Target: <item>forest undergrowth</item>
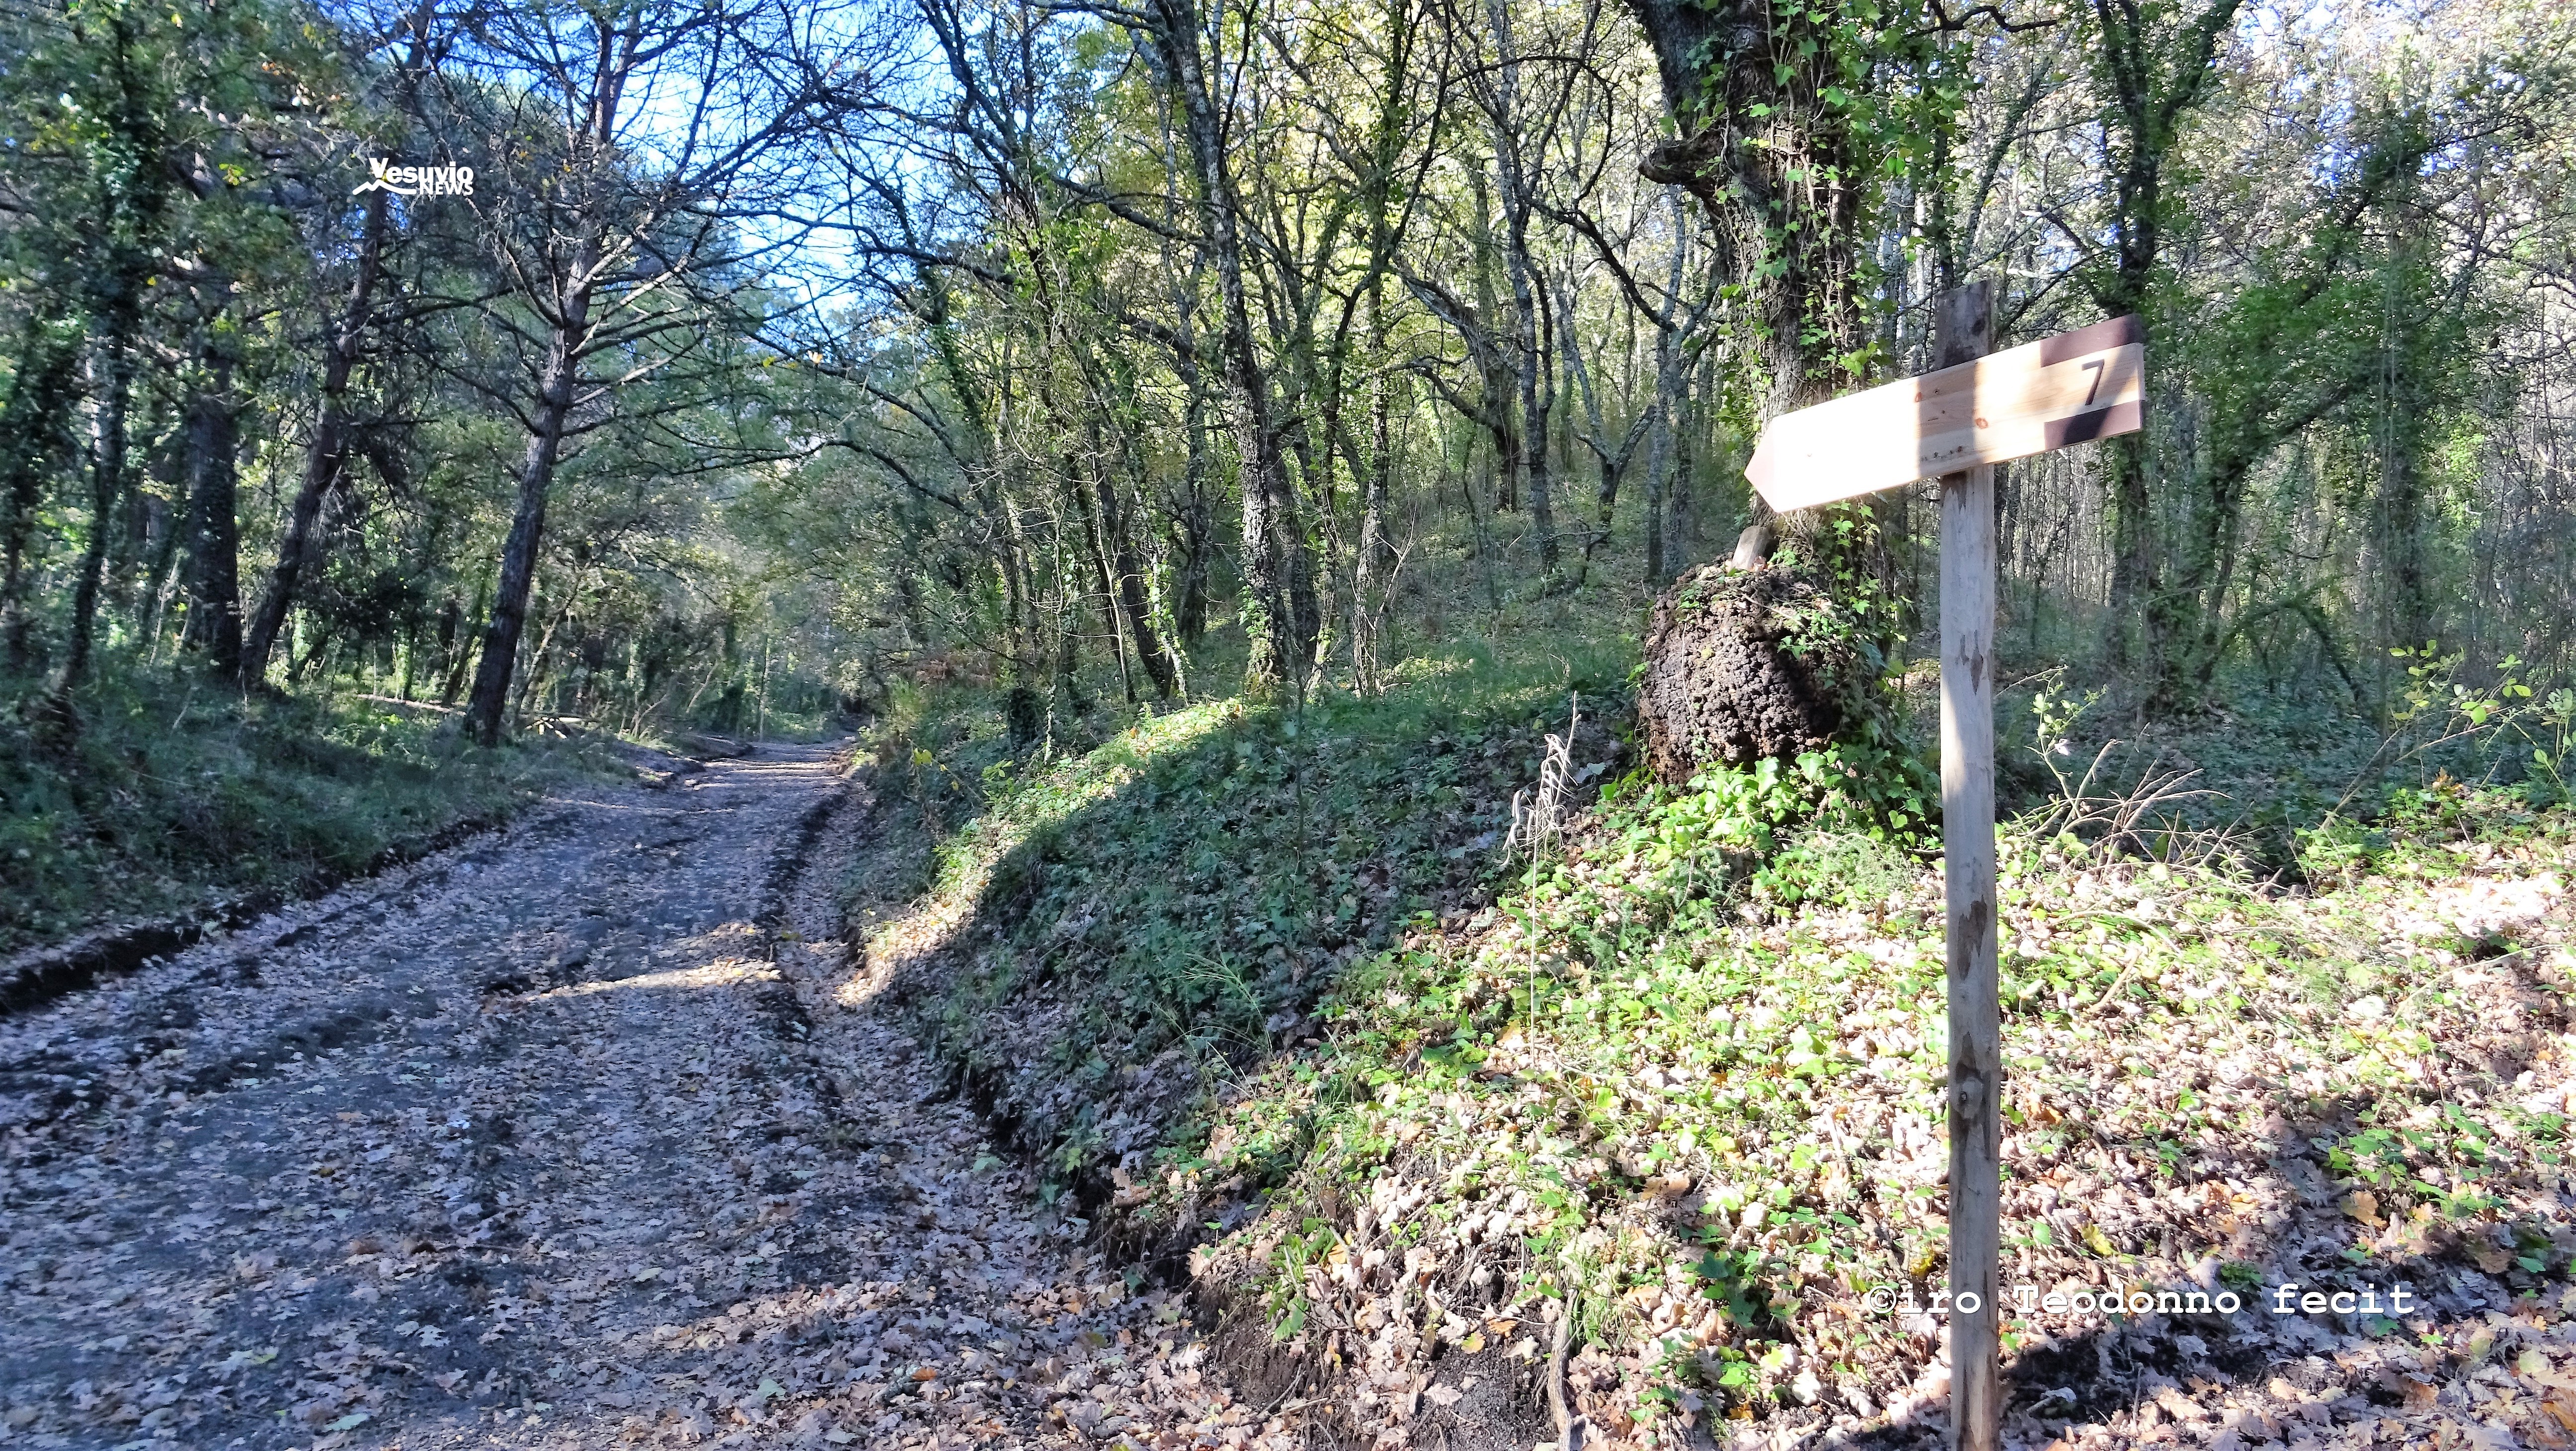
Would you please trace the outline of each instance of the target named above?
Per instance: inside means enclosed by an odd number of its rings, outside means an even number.
[[[21,716],[0,715],[0,959],[113,923],[227,914],[243,901],[296,895],[366,872],[395,853],[464,822],[498,822],[549,789],[588,779],[631,776],[614,739],[589,732],[536,732],[498,751],[473,748],[459,738],[450,711],[353,692],[288,697],[189,678],[157,680],[123,672],[96,683],[83,699],[81,730],[70,745],[44,741]]]
[[[1934,1310],[1945,1273],[1941,885],[1923,765],[1828,755],[1652,786],[1622,736],[1616,662],[1522,653],[1414,662],[1382,697],[1194,704],[1050,761],[1012,753],[997,715],[968,693],[922,702],[878,730],[879,796],[914,802],[909,852],[882,853],[854,903],[864,992],[892,989],[1007,1141],[1148,1275],[1191,1283],[1253,1393],[1294,1394],[1359,1441],[1525,1416],[1561,1363],[1569,1409],[1623,1443],[1661,1446],[1801,1429],[1900,1444],[1938,1438],[1947,1395]],[[2390,723],[2328,720],[2257,700],[2179,732],[2130,742],[2051,680],[2008,700],[2003,729],[2024,809],[2003,828],[2008,1374],[2022,1444],[2247,1443],[2332,1434],[2451,1445],[2507,1427],[2527,1445],[2563,1445],[2576,1423],[2566,1049],[2576,831],[2549,749],[2552,700],[2459,690],[2430,668]],[[2359,772],[2320,798],[2328,767]]]

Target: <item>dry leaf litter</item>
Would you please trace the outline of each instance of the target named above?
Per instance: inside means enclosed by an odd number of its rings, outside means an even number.
[[[308,904],[0,1026],[0,1445],[38,1447],[359,1447],[1289,1445],[1284,1421],[1227,1393],[1172,1294],[1145,1290],[1092,1250],[1084,1221],[1043,1211],[900,1027],[846,994],[833,888],[868,804],[823,749],[766,747],[756,758],[547,806],[517,827]]]
[[[2564,998],[2576,980],[2564,831],[2514,850],[2464,843],[2447,872],[2289,899],[2190,893],[2142,864],[2007,877],[2008,1061],[2004,1284],[2060,1293],[2239,1291],[2244,1314],[2017,1315],[2009,1335],[2007,1447],[2563,1447],[2576,1444],[2576,1191],[2565,1156],[2576,1049]],[[1945,1283],[1942,954],[1937,875],[1877,911],[1803,910],[1705,943],[1678,986],[1576,967],[1564,1012],[1584,1024],[1623,999],[1635,1032],[1513,1026],[1442,1068],[1421,1050],[1526,981],[1534,937],[1495,911],[1458,915],[1345,996],[1341,1014],[1396,1071],[1337,1119],[1323,1106],[1332,1050],[1236,1085],[1198,1159],[1138,1196],[1140,1216],[1191,1217],[1296,1113],[1324,1114],[1323,1149],[1259,1219],[1193,1256],[1202,1286],[1283,1308],[1320,1375],[1349,1389],[1344,1433],[1381,1446],[1417,1444],[1454,1363],[1543,1363],[1560,1295],[1587,1296],[1565,1390],[1592,1447],[1944,1446],[1950,1373],[1929,1297]],[[2292,977],[2317,966],[2386,983],[2385,993],[2322,1003]],[[2413,1313],[2372,1315],[2332,1294],[2400,1285]],[[2081,963],[2091,986],[2056,990],[2041,965]],[[2330,1299],[2274,1315],[2279,1285]],[[1574,873],[1617,875],[1620,863],[1576,850]],[[1734,1287],[1702,1257],[1713,1250],[1749,1271]]]

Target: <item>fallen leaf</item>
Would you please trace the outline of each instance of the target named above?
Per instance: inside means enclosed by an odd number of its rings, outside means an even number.
[[[2159,1389],[2155,1394],[2155,1402],[2177,1420],[2183,1422],[2194,1422],[2208,1418],[2208,1412],[2176,1388],[2168,1386]]]
[[[2557,1421],[2562,1428],[2570,1432],[2576,1432],[2576,1397],[2562,1392],[2546,1399],[2543,1403],[2543,1408],[2551,1418]]]

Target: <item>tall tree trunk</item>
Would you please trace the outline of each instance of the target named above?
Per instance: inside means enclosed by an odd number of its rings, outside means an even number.
[[[86,682],[92,663],[95,627],[106,557],[126,463],[126,417],[130,406],[134,368],[131,334],[111,334],[104,351],[107,379],[94,436],[90,527],[78,570],[64,665],[52,693],[53,714],[60,722],[71,722],[71,698]]]
[[[1302,697],[1321,628],[1312,562],[1297,500],[1287,474],[1265,371],[1251,326],[1237,200],[1215,97],[1201,51],[1200,18],[1195,0],[1150,0],[1151,34],[1180,108],[1199,187],[1207,244],[1217,264],[1224,354],[1241,460],[1244,575],[1260,616],[1253,671]]]
[[[467,636],[446,662],[446,672],[440,688],[439,704],[452,708],[465,687],[469,671],[476,664],[480,632]],[[489,594],[489,577],[478,578],[473,606],[462,619],[469,620],[482,616],[486,610]]]
[[[1519,509],[1518,481],[1523,453],[1518,430],[1519,417],[1513,404],[1518,375],[1501,355],[1499,294],[1494,279],[1494,256],[1501,249],[1494,236],[1485,174],[1479,169],[1470,171],[1468,179],[1472,204],[1470,234],[1476,312],[1472,321],[1481,334],[1462,329],[1478,367],[1482,418],[1494,441],[1495,508],[1500,513]]]
[[[186,427],[188,491],[187,576],[189,608],[182,645],[201,651],[213,673],[238,678],[243,647],[239,584],[237,500],[240,401],[233,396],[234,345],[220,318],[211,326],[202,385],[190,400]]]
[[[349,294],[325,353],[319,404],[299,489],[290,507],[266,588],[246,633],[240,672],[244,683],[256,683],[265,675],[271,650],[313,552],[313,528],[327,494],[339,481],[348,457],[344,418],[345,396],[368,321],[378,273],[387,211],[386,191],[369,192],[356,267]]]
[[[1210,493],[1206,411],[1208,398],[1203,371],[1188,359],[1185,347],[1181,369],[1186,394],[1183,480],[1174,518],[1178,566],[1173,609],[1175,628],[1184,649],[1195,649],[1205,637],[1209,607],[1210,562],[1215,550],[1215,528]],[[1188,339],[1185,320],[1182,337]]]
[[[1841,85],[1835,16],[1757,0],[1628,0],[1656,55],[1663,92],[1680,137],[1651,148],[1639,168],[1647,180],[1684,185],[1710,205],[1724,265],[1744,297],[1755,353],[1769,381],[1759,414],[1764,419],[1824,400],[1858,381],[1847,363],[1863,325],[1853,281],[1864,178],[1872,173],[1871,141],[1825,92]]]
[[[1365,693],[1378,687],[1377,655],[1396,559],[1387,535],[1394,466],[1393,414],[1395,385],[1390,373],[1391,332],[1386,300],[1387,279],[1402,231],[1393,206],[1406,119],[1405,96],[1413,65],[1415,27],[1407,21],[1408,0],[1387,0],[1385,82],[1373,128],[1370,172],[1364,194],[1371,255],[1362,288],[1367,317],[1365,355],[1370,373],[1370,448],[1364,471],[1356,458],[1352,463],[1362,496],[1354,562],[1351,605],[1353,684]]]
[[[1471,543],[1490,614],[1499,615],[1503,602],[1494,556],[1495,550],[1489,516],[1481,507],[1477,488],[1475,462],[1476,446],[1471,434],[1459,476],[1460,487],[1468,510],[1471,529]]]
[[[70,451],[64,422],[76,401],[78,349],[58,334],[54,318],[38,316],[29,318],[4,406],[0,404],[0,670],[20,676],[32,669],[30,581],[35,530],[47,473]]]
[[[165,108],[136,52],[142,16],[115,9],[105,19],[111,41],[105,60],[117,97],[104,120],[129,163],[119,183],[99,188],[95,256],[84,285],[99,341],[96,366],[105,372],[92,445],[90,528],[78,570],[63,668],[48,698],[46,714],[66,738],[78,728],[73,696],[86,682],[93,664],[97,615],[116,507],[124,488],[127,418],[131,403],[144,287],[165,261],[161,226],[172,187],[165,154]]]
[[[2094,0],[2087,33],[2103,122],[2103,143],[2111,174],[2110,265],[2078,269],[2078,277],[2108,316],[2150,313],[2168,205],[2162,187],[2164,164],[2180,140],[2182,116],[2207,94],[2217,75],[2212,60],[2243,0],[2204,0],[2184,17],[2179,38],[2150,33],[2170,10],[2149,14],[2122,0]],[[2107,501],[2113,522],[2112,567],[2104,653],[2111,665],[2124,668],[2140,660],[2160,663],[2173,647],[2170,592],[2161,577],[2164,554],[2156,526],[2148,431],[2107,440],[2103,455]]]
[[[548,620],[528,658],[528,669],[521,671],[516,712],[520,718],[525,719],[550,677],[547,667],[551,642],[579,605],[585,586],[585,572],[577,568],[568,584],[562,605]]]
[[[134,342],[141,333],[144,284],[162,264],[162,221],[170,196],[162,107],[137,51],[137,27],[148,21],[123,9],[106,14],[106,68],[117,98],[103,119],[129,161],[117,186],[100,186],[95,254],[83,288],[98,326],[98,365],[107,374],[98,404],[98,431],[90,444],[90,537],[80,553],[80,578],[72,587],[72,625],[47,713],[65,733],[78,728],[71,695],[87,684],[98,625],[98,589],[108,563],[108,538],[116,527],[116,502],[126,486],[126,412],[134,401]]]
[[[1695,376],[1702,371],[1698,359],[1685,356],[1681,359],[1671,406],[1675,433],[1668,498],[1667,538],[1673,553],[1676,574],[1700,542],[1702,509],[1699,494],[1699,470],[1708,455],[1711,441],[1705,425],[1716,410],[1712,397],[1713,388],[1704,382],[1694,394]]]
[[[1133,706],[1138,698],[1126,640],[1121,623],[1116,570],[1110,561],[1101,514],[1106,511],[1106,499],[1095,492],[1101,441],[1096,426],[1091,432],[1093,469],[1083,470],[1069,454],[1062,461],[1063,492],[1069,496],[1082,526],[1082,548],[1098,590],[1084,590],[1097,601],[1104,629],[1119,667],[1125,699]],[[1095,511],[1095,499],[1099,500],[1101,508]]]
[[[1052,647],[1043,619],[1034,553],[1010,483],[997,469],[993,476],[992,496],[1003,525],[996,542],[1004,586],[1004,629],[1013,669],[1026,683],[1043,684],[1048,680]]]
[[[1655,52],[1662,89],[1679,138],[1650,147],[1639,168],[1646,180],[1683,185],[1701,198],[1711,213],[1719,276],[1730,289],[1745,348],[1763,376],[1756,423],[1823,401],[1856,385],[1869,334],[1858,283],[1862,213],[1889,156],[1889,138],[1842,97],[1864,30],[1839,13],[1755,0],[1627,0]],[[1699,537],[1694,454],[1709,447],[1693,418],[1675,423],[1667,544],[1686,551]],[[1817,531],[1815,513],[1791,525],[1810,534],[1831,570],[1885,571],[1877,530]],[[1770,514],[1758,495],[1748,501],[1754,523]]]
[[[2440,418],[2436,387],[2442,368],[2435,354],[2449,354],[2450,329],[2430,330],[2409,326],[2402,279],[2424,263],[2430,249],[2418,226],[2392,240],[2391,254],[2383,264],[2381,333],[2373,385],[2371,442],[2377,477],[2371,521],[2373,550],[2390,584],[2380,612],[2384,644],[2419,649],[2434,637],[2436,626],[2434,547],[2442,525],[2427,467]]]
[[[1686,467],[1686,432],[1682,415],[1688,380],[1680,341],[1672,328],[1658,330],[1656,342],[1656,382],[1650,406],[1656,414],[1648,439],[1644,582],[1650,591],[1660,591],[1675,571],[1675,540],[1671,526],[1679,509],[1674,500],[1686,485],[1678,482]]]
[[[1521,158],[1517,52],[1510,25],[1510,0],[1487,0],[1487,14],[1498,53],[1494,103],[1494,144],[1498,189],[1504,216],[1502,249],[1513,300],[1520,446],[1516,469],[1526,487],[1532,525],[1538,537],[1543,587],[1551,582],[1560,558],[1553,524],[1548,425],[1553,403],[1546,350],[1541,338],[1544,300],[1528,245],[1532,181]]]
[[[1372,362],[1370,410],[1371,446],[1364,483],[1354,571],[1352,607],[1352,654],[1355,685],[1364,692],[1376,690],[1379,632],[1387,612],[1381,596],[1391,588],[1395,559],[1386,531],[1393,475],[1392,402],[1393,384],[1383,363],[1388,342],[1384,320],[1383,277],[1375,279],[1368,302],[1371,312],[1368,352]]]
[[[1579,589],[1587,578],[1594,552],[1611,540],[1618,496],[1628,471],[1652,434],[1667,401],[1660,390],[1667,375],[1659,369],[1654,391],[1637,413],[1615,447],[1605,441],[1607,431],[1598,396],[1575,329],[1570,325],[1574,307],[1568,294],[1557,309],[1568,320],[1561,343],[1567,372],[1582,406],[1589,431],[1582,439],[1594,454],[1599,470],[1595,499],[1596,520],[1586,539],[1574,586]],[[1661,519],[1658,512],[1649,525],[1657,552],[1662,548]],[[1659,337],[1668,337],[1674,329],[1666,326],[1667,318],[1656,318]],[[1660,511],[1661,481],[1654,485],[1655,510]]]
[[[184,493],[173,472],[165,467],[162,472],[166,495],[140,489],[133,491],[143,500],[151,555],[145,568],[136,635],[145,650],[146,663],[156,663],[162,635],[165,629],[180,545],[185,529]]]
[[[1064,553],[1067,539],[1059,521],[1053,533],[1054,599],[1047,623],[1052,632],[1053,657],[1056,686],[1074,715],[1086,714],[1093,704],[1083,691],[1079,680],[1081,631],[1079,594],[1088,594],[1068,578]],[[1112,645],[1117,648],[1113,622]]]
[[[495,593],[466,712],[466,727],[475,740],[488,748],[500,743],[511,683],[536,568],[551,485],[578,384],[580,351],[588,339],[592,284],[599,262],[595,244],[583,248],[570,273],[574,280],[558,319],[550,331],[549,349],[537,394],[537,406],[520,473],[512,527],[505,541]]]
[[[1135,513],[1102,470],[1094,470],[1091,480],[1107,545],[1108,560],[1114,571],[1114,593],[1138,659],[1160,699],[1170,700],[1179,686],[1175,665],[1154,627],[1144,571],[1136,546],[1133,523]]]
[[[100,609],[122,615],[136,624],[135,638],[149,638],[139,627],[143,616],[151,611],[150,601],[138,596],[143,586],[141,565],[159,537],[154,532],[163,517],[156,507],[160,502],[141,482],[142,477],[176,478],[167,460],[180,452],[177,443],[155,449],[160,457],[137,465],[137,486],[125,489],[120,504],[120,525],[107,562]],[[141,434],[147,439],[184,441],[184,427],[171,427],[167,415],[170,400],[156,391],[150,398]],[[183,497],[174,482],[169,497]]]

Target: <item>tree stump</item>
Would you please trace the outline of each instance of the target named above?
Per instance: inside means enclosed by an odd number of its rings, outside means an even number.
[[[1835,609],[1829,596],[1801,572],[1792,568],[1707,565],[1681,578],[1653,607],[1637,704],[1647,763],[1659,780],[1681,786],[1709,765],[1746,766],[1765,758],[1787,759],[1826,746],[1853,722],[1853,684],[1865,668],[1848,632],[1817,628]]]

